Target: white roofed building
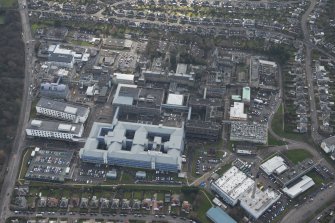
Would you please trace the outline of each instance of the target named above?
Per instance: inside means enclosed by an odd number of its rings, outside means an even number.
[[[298,196],[298,195],[302,193],[314,185],[316,185],[315,184],[312,178],[311,178],[306,175],[304,175],[304,176],[300,178],[302,179],[295,184],[289,187],[287,187],[283,188],[283,192],[287,194],[290,198],[294,198]]]
[[[134,84],[134,75],[132,74],[115,73],[114,73],[112,76],[113,83],[116,84]]]
[[[277,201],[278,201],[281,195],[279,192],[270,189],[266,189],[264,192],[257,187],[253,188],[250,188],[244,193],[239,197],[241,207],[250,215],[254,218],[257,219],[269,208]]]
[[[168,95],[167,104],[172,105],[177,105],[182,106],[184,101],[184,96],[179,94],[173,94],[171,93]]]
[[[244,103],[238,102],[234,102],[234,104],[231,108],[230,106],[230,119],[233,120],[247,120],[247,115],[248,114],[244,113]]]
[[[223,174],[223,176],[211,184],[211,189],[215,191],[225,202],[233,206],[237,204],[239,196],[249,188],[253,186],[255,182],[251,179],[247,177],[247,175],[239,170],[234,166],[228,170],[228,171]]]
[[[267,175],[271,175],[273,173],[280,174],[284,172],[284,171],[288,169],[287,165],[285,163],[283,158],[279,156],[275,156],[273,157],[262,164],[260,167]]]
[[[257,188],[254,180],[249,177],[244,173],[237,168],[234,166],[224,173],[222,177],[212,183],[211,184],[211,189],[217,193],[225,202],[234,207],[239,201],[242,208],[252,216],[256,219],[260,217],[266,210],[280,198],[280,194],[279,192],[268,189],[264,192]]]
[[[78,138],[81,138],[84,130],[84,128],[82,124],[73,124],[57,122],[53,121],[31,120],[27,128],[26,129],[26,133],[28,136],[46,138],[54,139],[71,141],[71,140],[75,141],[77,137]]]

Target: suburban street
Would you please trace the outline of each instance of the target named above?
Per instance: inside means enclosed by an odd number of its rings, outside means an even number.
[[[325,203],[331,202],[335,200],[334,193],[335,195],[335,188],[331,187],[326,189],[320,193],[311,201],[305,203],[289,211],[286,215],[281,221],[282,223],[291,222],[304,222],[311,217],[316,214],[318,214],[314,211],[324,206]],[[314,142],[317,144],[321,143],[322,137],[317,133],[318,126],[317,113],[316,108],[314,91],[313,84],[311,53],[312,48],[309,44],[305,44],[306,50],[305,64],[305,68],[308,85],[309,85],[308,90],[310,98],[311,118],[312,137]],[[285,140],[290,143],[288,146],[278,147],[274,147],[270,150],[278,151],[285,148],[289,149],[294,148],[303,148],[309,151],[314,157],[319,159],[319,161],[326,165],[334,172],[334,168],[330,165],[326,161],[321,159],[321,154],[314,148],[305,143],[297,142],[290,140]],[[304,36],[304,42],[309,42],[309,32],[307,26],[307,20],[309,16],[316,4],[316,0],[311,0],[310,6],[302,17],[301,23]],[[270,127],[270,132],[277,138],[278,136],[274,135],[272,130]]]

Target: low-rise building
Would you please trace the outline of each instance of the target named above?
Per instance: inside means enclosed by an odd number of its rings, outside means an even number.
[[[284,188],[283,187],[283,192],[287,194],[290,198],[294,198],[298,196],[300,194],[307,190],[315,184],[312,178],[311,178],[306,175],[304,175],[295,183],[293,185],[289,185]]]
[[[55,99],[67,99],[69,95],[70,91],[68,86],[64,84],[54,83],[41,83],[40,90],[40,95],[43,97]]]
[[[238,102],[234,102],[233,106],[231,107],[230,108],[230,119],[233,120],[239,120],[243,121],[247,120],[247,115],[248,114],[244,113],[244,103]]]
[[[335,151],[335,136],[331,136],[333,137],[330,137],[326,139],[323,140],[321,144],[321,148],[326,152],[324,153],[331,153]]]
[[[114,73],[112,76],[113,83],[116,84],[134,84],[134,75],[132,74],[115,73]]]
[[[242,93],[242,101],[246,103],[250,103],[250,98],[251,100],[250,94],[251,96],[251,91],[250,87],[244,87]]]
[[[237,223],[236,221],[225,212],[219,207],[211,207],[206,213],[206,215],[212,222],[217,223],[223,223],[221,222],[228,223]]]
[[[44,98],[41,98],[38,103],[37,102],[36,109],[37,113],[43,115],[54,118],[69,121],[71,121],[75,123],[79,123],[77,122],[83,123],[87,120],[90,110],[88,107],[85,107],[77,105],[62,102],[48,99]]]
[[[240,171],[234,166],[224,173],[222,177],[215,181],[211,184],[211,189],[217,193],[226,203],[232,206],[234,206],[237,204],[239,196],[243,193],[249,188],[253,186],[254,182],[252,179],[248,178],[246,174]]]
[[[53,121],[31,120],[27,128],[26,127],[26,132],[27,136],[46,138],[61,140],[75,141],[76,139],[81,138],[84,130],[84,128],[82,124],[73,124],[57,122]]]
[[[261,165],[260,164],[260,168],[268,175],[270,175],[273,173],[280,174],[284,172],[284,171],[288,169],[287,165],[285,163],[283,158],[279,156],[275,156],[265,162]]]

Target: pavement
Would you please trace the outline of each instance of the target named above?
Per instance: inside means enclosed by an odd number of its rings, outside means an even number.
[[[29,88],[31,83],[31,79],[34,63],[34,59],[33,55],[34,51],[34,42],[32,38],[28,17],[27,8],[23,9],[22,5],[27,3],[25,0],[19,0],[19,7],[20,5],[19,12],[21,17],[22,27],[22,37],[25,44],[25,72],[24,87],[21,108],[19,120],[17,128],[17,132],[14,141],[12,151],[7,162],[8,170],[3,183],[0,194],[0,222],[5,222],[9,210],[8,205],[10,202],[10,196],[15,185],[16,179],[20,165],[20,160],[22,153],[24,145],[25,131],[25,126],[29,119],[30,112],[31,108],[31,97],[29,93]]]

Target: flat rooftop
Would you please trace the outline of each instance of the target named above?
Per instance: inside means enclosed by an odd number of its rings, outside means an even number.
[[[162,89],[150,88],[139,88],[135,85],[122,84],[118,84],[118,86],[114,97],[113,104],[130,105],[132,105],[142,107],[156,107],[161,105],[164,97],[164,90]]]
[[[214,223],[223,223],[221,222],[228,223],[238,223],[225,212],[219,207],[212,207],[206,212],[206,216],[211,219]]]
[[[317,164],[311,159],[307,159],[297,164],[292,167],[290,167],[290,169],[279,176],[276,177],[279,182],[283,185],[286,186],[300,177],[304,175],[313,169]]]
[[[246,141],[265,144],[267,143],[268,131],[267,125],[263,124],[255,123],[250,123],[239,121],[235,121],[231,123],[230,139],[233,141]]]
[[[234,166],[224,173],[222,177],[215,181],[214,184],[219,187],[221,191],[222,191],[230,197],[235,200],[241,195],[250,187],[254,186],[254,181],[251,179],[244,173]]]
[[[38,102],[36,106],[36,107],[40,107],[44,108],[58,111],[73,114],[79,116],[84,116],[89,112],[89,108],[87,107],[77,105],[63,102],[52,100],[44,98],[41,98]]]
[[[184,101],[184,96],[179,94],[173,94],[171,93],[168,95],[167,104],[172,105],[178,105],[182,106]]]
[[[271,206],[279,199],[281,195],[279,193],[269,189],[263,191],[257,188],[258,187],[254,188],[251,187],[244,193],[239,197],[241,207],[243,208],[255,218],[257,219],[258,218]]]
[[[191,96],[189,99],[189,106],[201,106],[205,107],[209,106],[222,107],[223,105],[222,100],[217,98],[212,98],[206,99],[202,98],[194,97]]]
[[[273,173],[276,169],[280,168],[282,165],[286,165],[283,158],[279,156],[274,156],[266,161],[260,165],[260,168],[269,175]]]
[[[247,115],[248,114],[244,113],[244,103],[238,102],[234,102],[234,104],[231,108],[230,106],[230,119],[234,119],[245,120],[247,119]]]
[[[31,120],[29,124],[28,125],[27,129],[39,130],[43,131],[60,132],[66,132],[74,134],[78,134],[80,133],[83,126],[82,124],[78,124],[63,122],[55,121],[35,120]]]

